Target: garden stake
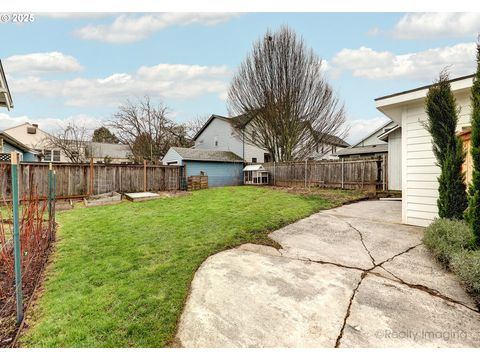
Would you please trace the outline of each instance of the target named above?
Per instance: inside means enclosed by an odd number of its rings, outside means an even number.
[[[12,199],[13,221],[14,256],[15,268],[15,283],[16,305],[16,321],[17,325],[21,323],[23,319],[23,299],[22,286],[21,263],[20,233],[19,224],[19,205],[18,172],[18,153],[12,151],[11,156],[11,165],[12,187]]]

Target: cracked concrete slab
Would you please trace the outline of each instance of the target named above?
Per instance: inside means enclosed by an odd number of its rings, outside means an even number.
[[[435,290],[444,295],[462,303],[472,308],[476,308],[475,301],[465,290],[461,285],[457,276],[445,270],[431,255],[425,247],[422,245],[405,254],[394,259],[381,266],[398,278],[400,278],[406,283],[422,285]]]
[[[348,306],[350,297],[360,278],[361,271],[293,260],[281,257],[233,249],[215,255],[207,259],[197,272],[191,288],[191,292],[180,322],[177,337],[182,345],[188,347],[333,347],[343,322],[343,318]]]
[[[393,281],[375,276],[367,275],[359,287],[355,295],[340,343],[340,347],[478,347],[480,343],[480,314],[465,307],[431,295],[427,292],[411,288]]]
[[[270,234],[269,237],[280,244],[283,248],[279,251],[284,255],[289,257],[319,261],[331,262],[357,268],[366,269],[372,268],[373,264],[368,254],[363,247],[359,234],[342,219],[321,212],[287,226]]]
[[[182,345],[190,347],[318,347],[455,346],[480,346],[480,314],[474,306],[474,302],[462,289],[455,276],[442,269],[420,244],[423,229],[396,223],[400,216],[401,206],[396,202],[368,201],[318,213],[270,234],[283,248],[278,250],[271,247],[249,244],[217,254],[207,259],[197,272],[179,326],[177,338]]]

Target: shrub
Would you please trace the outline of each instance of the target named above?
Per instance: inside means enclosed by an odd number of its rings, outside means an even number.
[[[450,264],[454,255],[466,249],[471,249],[473,245],[473,236],[471,230],[465,221],[445,219],[437,219],[426,229],[423,238],[423,242],[431,251],[436,259],[443,263],[446,267],[450,267]]]
[[[480,293],[480,249],[475,251],[461,251],[455,254],[454,255],[451,262],[451,267],[456,274],[461,278],[469,290],[476,293]]]

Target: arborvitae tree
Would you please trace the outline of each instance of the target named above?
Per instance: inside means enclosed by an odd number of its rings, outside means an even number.
[[[429,89],[426,100],[426,110],[428,117],[426,128],[432,136],[433,149],[437,162],[441,169],[441,173],[438,179],[439,183],[439,198],[437,202],[440,218],[462,219],[464,212],[467,207],[466,186],[464,181],[465,176],[462,171],[462,167],[465,157],[462,140],[456,136],[456,131],[459,109],[450,87],[449,77],[447,71],[441,71],[438,82]]]
[[[466,213],[466,217],[472,229],[476,245],[480,247],[480,42],[477,45],[477,68],[471,92],[472,110],[471,152],[473,165],[472,181],[469,188],[468,206],[468,210]]]

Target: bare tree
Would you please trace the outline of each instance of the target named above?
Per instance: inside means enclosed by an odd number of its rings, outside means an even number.
[[[210,115],[197,115],[196,117],[186,122],[185,125],[186,130],[189,137],[192,138],[199,132],[206,123],[210,117]]]
[[[135,161],[140,163],[144,158],[154,162],[158,162],[171,146],[190,146],[187,136],[186,131],[184,126],[176,124],[168,118],[168,110],[166,106],[161,103],[153,104],[148,96],[146,96],[134,102],[127,100],[114,115],[110,123],[110,127],[115,130],[115,134],[122,143],[129,145]]]
[[[83,125],[75,123],[73,121],[61,127],[61,129],[47,140],[47,148],[60,150],[72,163],[81,163],[86,162],[89,156],[87,147],[91,135],[89,130]]]
[[[344,108],[323,75],[322,61],[312,50],[307,48],[302,38],[297,37],[296,33],[285,26],[275,33],[267,31],[265,37],[254,43],[252,50],[240,66],[231,83],[228,93],[228,102],[229,112],[233,115],[243,115],[244,121],[238,131],[238,135],[245,138],[245,141],[268,151],[274,161],[286,161],[306,158],[331,135],[343,137],[345,129],[345,113]]]

